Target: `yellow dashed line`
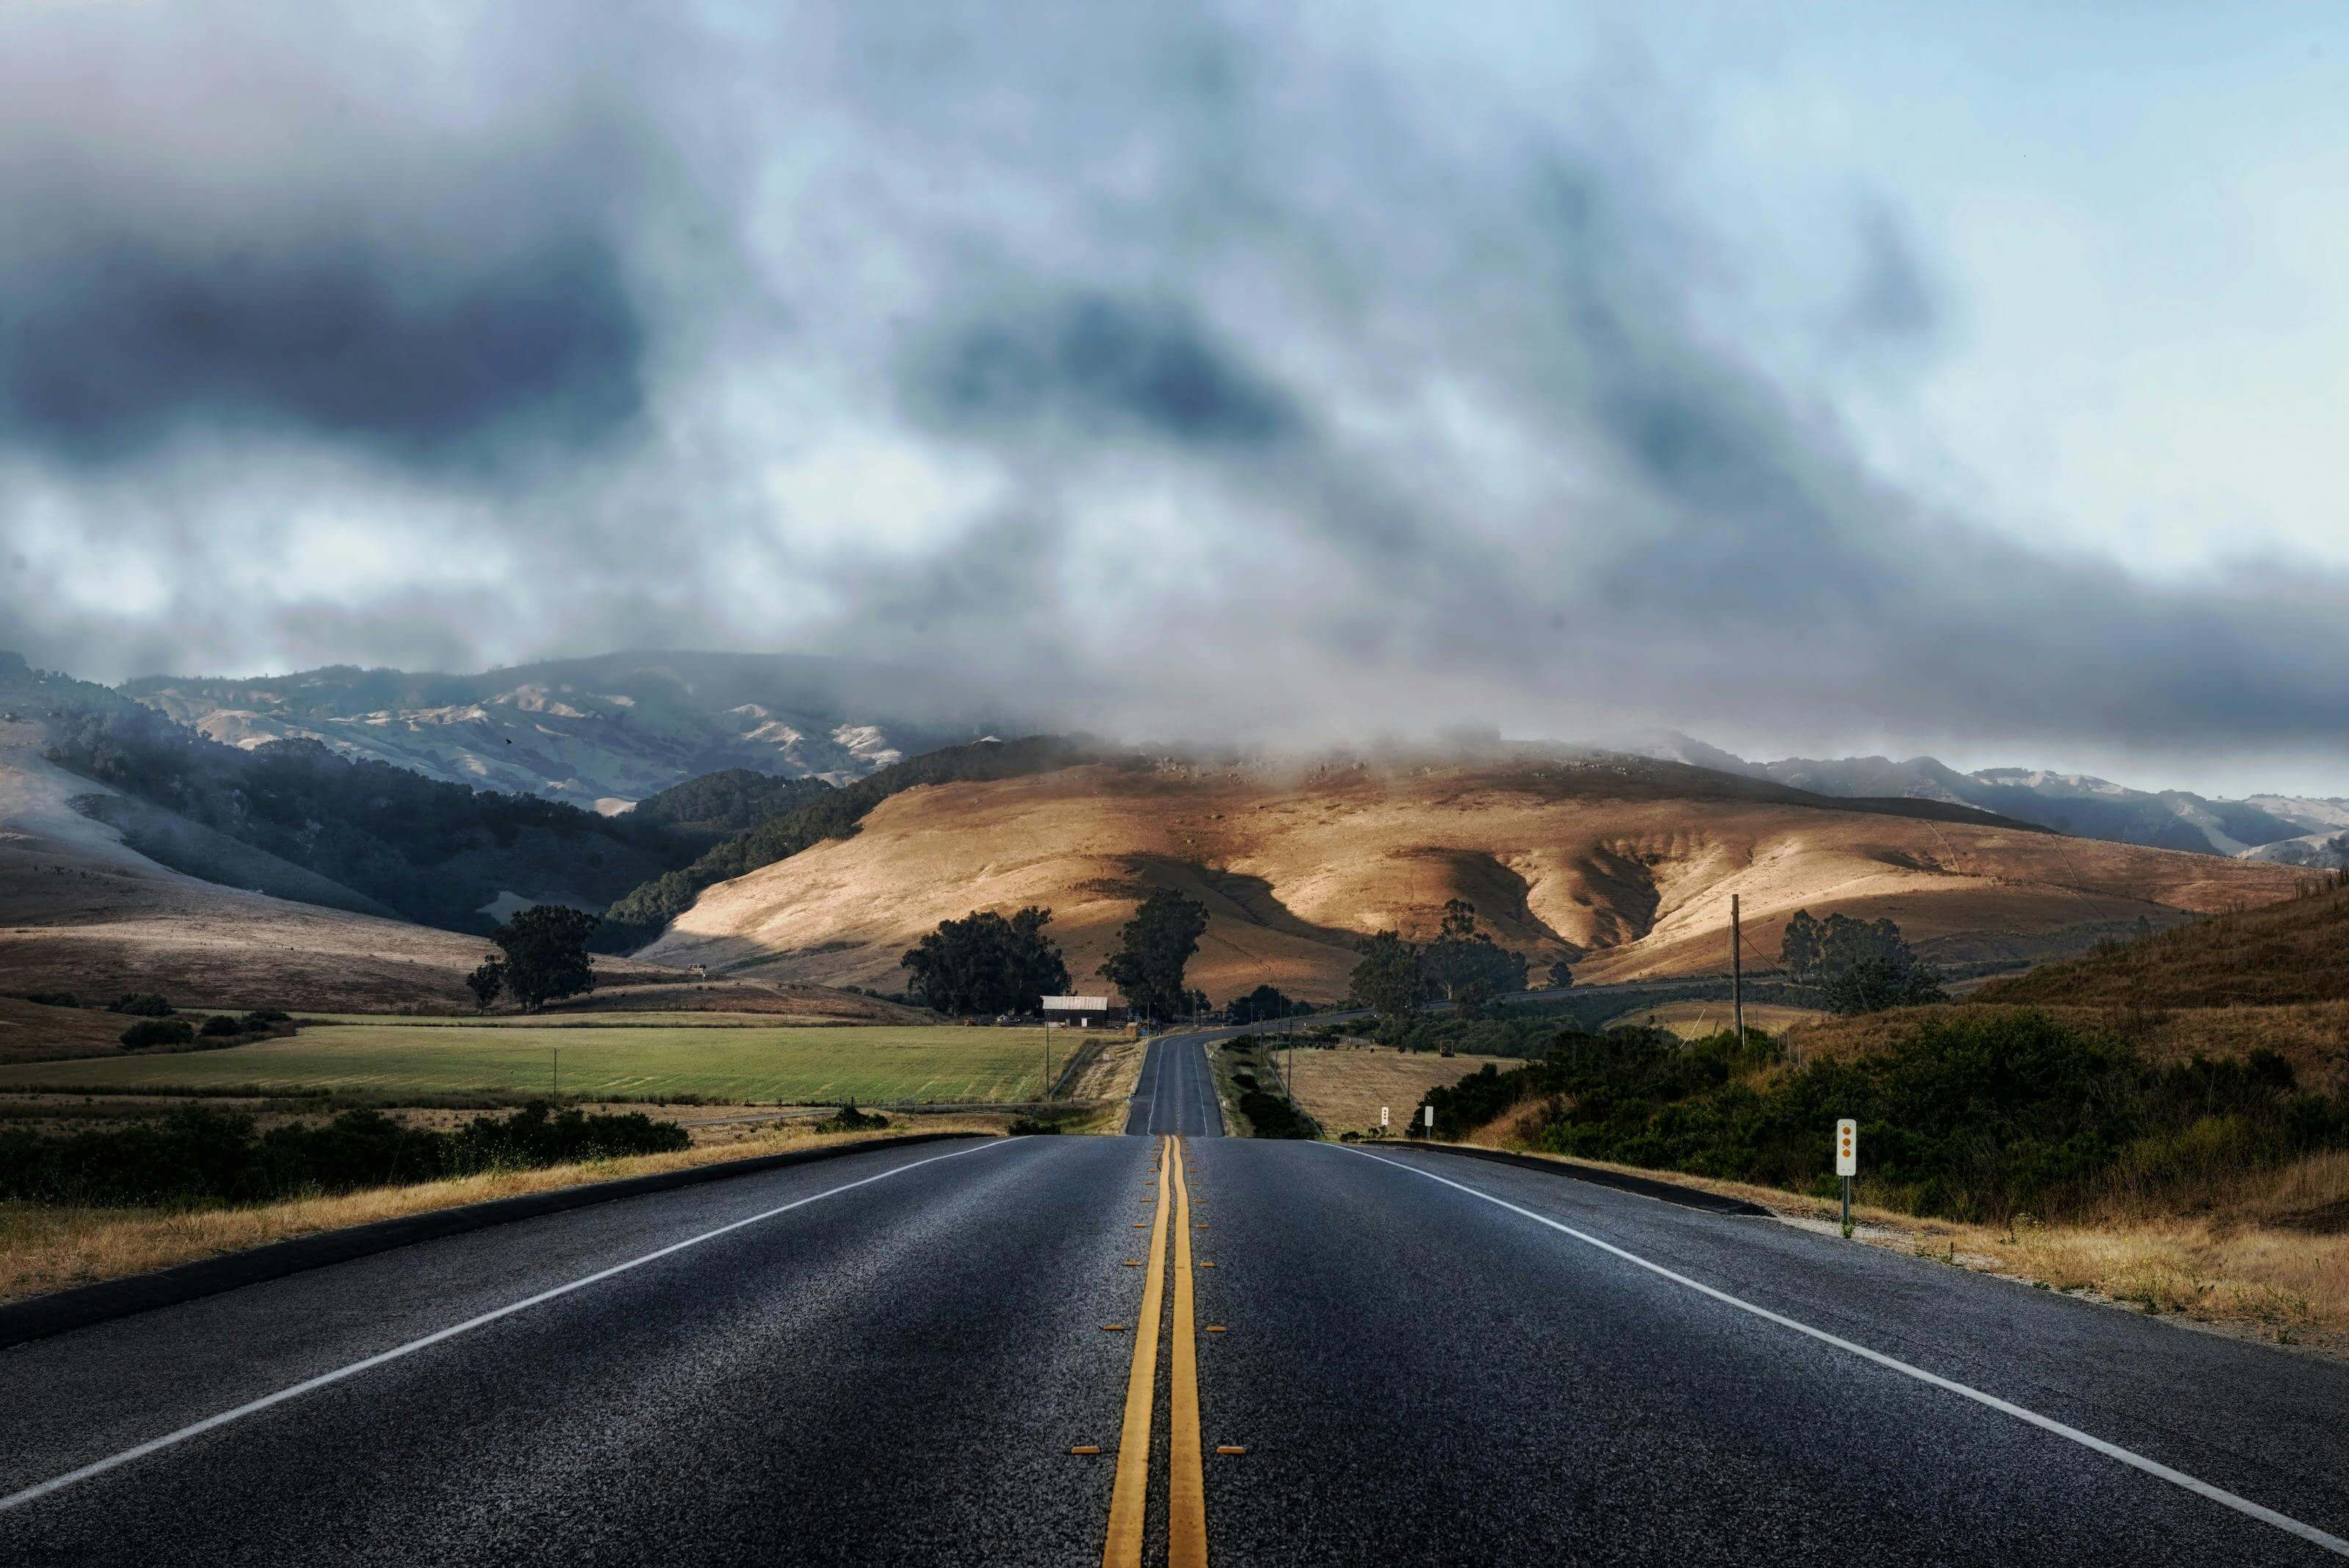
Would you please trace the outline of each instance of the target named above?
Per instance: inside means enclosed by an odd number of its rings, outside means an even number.
[[[1103,1560],[1104,1568],[1137,1568],[1141,1562],[1147,1496],[1149,1455],[1159,1325],[1161,1318],[1166,1251],[1171,1144],[1162,1140],[1148,1267],[1128,1385]]]
[[[1205,1568],[1207,1559],[1196,1358],[1188,1188],[1182,1140],[1174,1142],[1176,1220],[1170,1401],[1169,1568]]]

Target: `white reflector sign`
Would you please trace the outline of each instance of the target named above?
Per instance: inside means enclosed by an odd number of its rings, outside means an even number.
[[[1857,1123],[1851,1118],[1838,1119],[1836,1127],[1835,1144],[1836,1174],[1840,1177],[1849,1177],[1857,1175]]]

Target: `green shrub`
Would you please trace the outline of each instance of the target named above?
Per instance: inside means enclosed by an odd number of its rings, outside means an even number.
[[[171,1016],[176,1011],[163,996],[151,993],[127,993],[108,1005],[107,1011],[129,1015],[159,1018]]]
[[[450,1133],[407,1127],[377,1110],[350,1110],[323,1124],[293,1123],[256,1136],[251,1119],[194,1106],[147,1123],[53,1137],[24,1130],[0,1131],[0,1199],[113,1207],[263,1202],[306,1194],[415,1183],[497,1168],[533,1168],[604,1158],[676,1151],[690,1143],[682,1128],[642,1115],[595,1116],[534,1104],[502,1119],[483,1116]]]
[[[839,1107],[834,1114],[815,1123],[815,1130],[821,1133],[835,1133],[885,1128],[891,1125],[886,1116],[861,1111],[852,1099]]]
[[[246,1024],[234,1016],[228,1014],[214,1014],[205,1019],[197,1033],[203,1038],[235,1037],[249,1032]]]
[[[1783,1072],[1776,1044],[1753,1033],[1742,1052],[1731,1033],[1683,1044],[1659,1031],[1617,1030],[1603,1035],[1564,1034],[1544,1060],[1506,1075],[1486,1070],[1428,1095],[1439,1137],[1456,1137],[1529,1099],[1547,1102],[1534,1141],[1553,1152],[1810,1191],[1833,1189],[1828,1129],[1843,1116],[1860,1122],[1863,1182],[1871,1200],[1922,1214],[1978,1220],[2080,1204],[2113,1180],[2145,1187],[2191,1184],[2318,1147],[2349,1146],[2349,1097],[2301,1095],[2283,1059],[2262,1050],[2243,1060],[2147,1065],[2127,1050],[2028,1011],[1923,1020],[1878,1054]]]
[[[120,1033],[120,1044],[130,1050],[189,1044],[195,1039],[195,1030],[183,1020],[150,1018],[132,1024]]]

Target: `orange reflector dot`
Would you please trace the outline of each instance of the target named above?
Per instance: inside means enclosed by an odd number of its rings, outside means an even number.
[[[1221,1324],[1211,1324],[1206,1326],[1206,1332],[1213,1334],[1221,1334],[1226,1332],[1226,1326]]]
[[[1069,1451],[1072,1455],[1098,1455],[1102,1449],[1096,1445],[1078,1445],[1071,1448]]]
[[[1218,1445],[1215,1451],[1221,1456],[1244,1456],[1247,1450],[1243,1446],[1230,1445]]]
[[[1102,1325],[1103,1332],[1118,1333],[1124,1332],[1127,1325],[1121,1324],[1109,1324]]]
[[[1209,1269],[1217,1266],[1212,1262],[1201,1262],[1196,1266],[1203,1269]]]

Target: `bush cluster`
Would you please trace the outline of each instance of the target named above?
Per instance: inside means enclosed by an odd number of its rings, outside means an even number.
[[[2158,1065],[2035,1011],[1922,1021],[1881,1054],[1785,1070],[1776,1044],[1752,1032],[1743,1052],[1730,1033],[1684,1045],[1658,1030],[1562,1035],[1546,1059],[1507,1075],[1486,1070],[1430,1094],[1438,1137],[1455,1137],[1528,1099],[1546,1104],[1533,1141],[1552,1152],[1824,1193],[1834,1189],[1827,1131],[1841,1116],[1860,1121],[1863,1179],[1870,1201],[1921,1214],[1977,1220],[2074,1208],[2118,1179],[2144,1189],[2274,1163],[2315,1148],[2349,1146],[2349,1098],[2301,1093],[2286,1061],[2263,1050],[2240,1062],[2201,1060]]]
[[[1267,1092],[1253,1073],[1235,1073],[1232,1082],[1240,1092],[1237,1104],[1238,1111],[1253,1129],[1255,1137],[1265,1138],[1311,1138],[1317,1135],[1317,1127],[1285,1096]]]
[[[587,1159],[679,1150],[690,1142],[681,1127],[638,1114],[595,1116],[533,1104],[502,1119],[483,1116],[450,1133],[407,1127],[375,1110],[352,1110],[322,1124],[293,1123],[257,1134],[252,1119],[196,1105],[151,1122],[56,1137],[21,1129],[0,1132],[0,1199],[48,1204],[111,1207],[250,1203],[380,1186],[410,1184],[493,1169],[537,1168]]]

